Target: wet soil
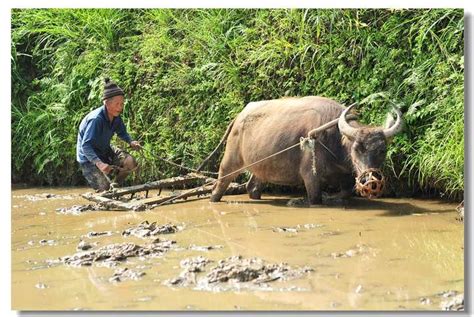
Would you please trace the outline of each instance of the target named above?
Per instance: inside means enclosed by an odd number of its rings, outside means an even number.
[[[263,310],[455,310],[463,309],[464,277],[464,224],[457,220],[456,204],[447,204],[436,200],[396,199],[365,200],[353,199],[341,205],[306,208],[287,206],[290,196],[266,196],[262,201],[252,201],[245,195],[225,196],[222,203],[212,204],[205,200],[190,200],[140,213],[104,211],[99,208],[79,208],[90,203],[79,196],[86,188],[38,189],[14,189],[12,193],[12,308],[16,310]],[[75,212],[61,212],[75,206]]]

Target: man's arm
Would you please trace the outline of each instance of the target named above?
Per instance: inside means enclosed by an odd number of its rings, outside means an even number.
[[[127,133],[125,125],[122,120],[120,120],[117,131],[117,135],[123,140],[129,144],[134,150],[137,150],[141,148],[141,146],[139,142],[137,141],[132,140],[132,139],[128,133]]]
[[[129,144],[132,142],[132,139],[128,133],[125,126],[121,118],[120,119],[117,129],[117,135],[124,141]]]

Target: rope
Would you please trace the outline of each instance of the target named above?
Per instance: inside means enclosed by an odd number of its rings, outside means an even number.
[[[177,196],[171,197],[169,197],[171,198],[157,205],[160,206],[180,198],[195,190],[212,184],[218,181],[228,177],[239,172],[249,168],[250,167],[260,163],[268,159],[278,155],[285,152],[298,146],[301,146],[300,142],[273,154],[241,168],[209,182],[197,188],[194,188],[184,192],[183,194]]]
[[[169,164],[180,168],[186,170],[198,173],[208,174],[217,175],[219,174],[215,172],[205,171],[200,171],[199,169],[195,169],[191,168],[181,165],[178,164],[158,156],[155,157]]]
[[[182,169],[185,170],[197,173],[206,174],[217,175],[219,174],[215,172],[205,171],[201,171],[197,169],[190,168],[173,162],[159,156],[155,155],[149,150],[146,149],[142,147],[142,150],[145,151],[152,156],[153,156],[169,164]]]
[[[199,166],[197,169],[199,171],[203,168],[206,163],[212,158],[221,146],[221,145],[225,143],[230,132],[236,119],[234,118],[229,124],[226,130],[219,143],[215,148],[204,160]]]

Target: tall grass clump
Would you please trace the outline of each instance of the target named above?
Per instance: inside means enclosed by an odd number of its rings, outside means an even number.
[[[359,112],[366,123],[381,124],[391,104],[401,106],[406,122],[405,130],[392,141],[386,167],[393,193],[413,194],[432,193],[455,199],[462,197],[464,189],[463,83],[464,69],[463,47],[464,31],[463,11],[458,9],[402,10],[362,9],[356,10],[284,9],[203,9],[183,10],[161,9],[142,10],[96,9],[28,9],[12,11],[12,137],[14,180],[48,184],[77,184],[83,181],[75,161],[75,139],[79,122],[86,113],[100,104],[102,78],[109,75],[125,89],[127,102],[123,116],[132,135],[144,142],[145,151],[137,155],[143,169],[134,181],[144,181],[181,172],[157,158],[164,157],[195,168],[217,144],[230,121],[251,101],[292,96],[320,95],[336,99],[342,103],[360,102]],[[217,157],[205,167],[216,171],[219,161]]]

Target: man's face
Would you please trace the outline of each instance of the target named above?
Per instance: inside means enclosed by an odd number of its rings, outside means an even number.
[[[115,96],[111,98],[105,100],[105,103],[108,113],[114,117],[116,117],[120,115],[123,109],[124,101],[124,97],[121,95],[117,96]]]

